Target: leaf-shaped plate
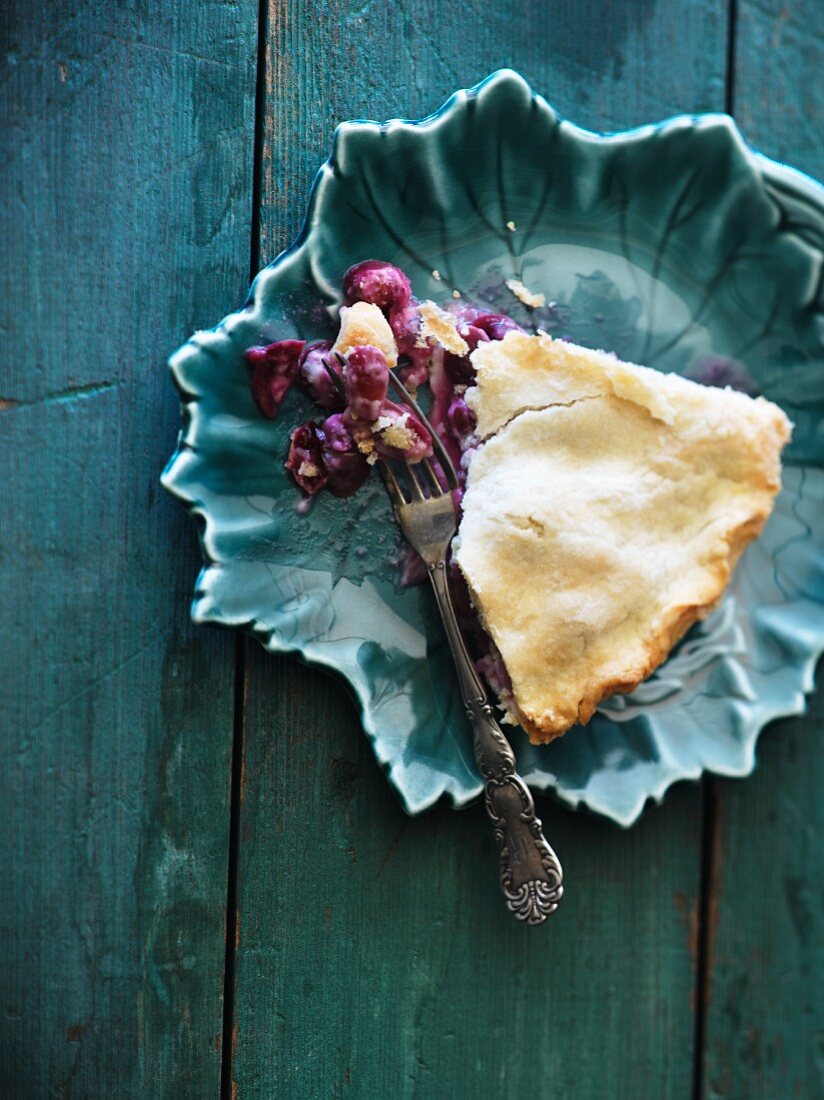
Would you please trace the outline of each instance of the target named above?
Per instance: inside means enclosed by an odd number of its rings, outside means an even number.
[[[628,825],[674,781],[709,771],[744,776],[753,768],[755,739],[766,721],[802,710],[824,642],[824,433],[824,357],[821,272],[824,247],[824,189],[808,178],[751,151],[727,115],[686,116],[623,133],[597,136],[562,120],[515,72],[501,70],[471,90],[456,92],[438,112],[422,121],[350,122],[337,128],[331,158],[319,169],[301,238],[255,279],[247,305],[209,332],[196,334],[170,361],[184,404],[185,426],[163,482],[201,518],[205,566],[197,584],[194,620],[246,628],[273,651],[289,651],[343,674],[359,702],[365,732],[408,812],[417,814],[445,795],[460,807],[480,794],[467,725],[442,631],[428,588],[400,585],[400,539],[378,478],[346,502],[322,493],[305,515],[283,468],[288,430],[311,413],[300,394],[292,394],[275,423],[262,418],[252,399],[244,349],[279,338],[321,339],[333,335],[342,274],[351,263],[373,256],[397,263],[410,275],[416,295],[444,302],[454,295],[502,309],[525,324],[664,370],[762,393],[784,406],[796,425],[781,496],[765,533],[746,553],[725,602],[634,695],[608,700],[591,723],[547,747],[533,747],[515,730],[519,767],[530,784]],[[547,296],[547,307],[529,312],[502,285],[512,275]]]

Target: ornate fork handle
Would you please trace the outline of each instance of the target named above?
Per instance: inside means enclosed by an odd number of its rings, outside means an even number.
[[[454,612],[444,559],[428,565],[429,574],[454,658],[466,710],[473,727],[476,762],[485,781],[485,803],[500,851],[500,880],[507,906],[517,918],[533,925],[543,923],[557,908],[563,893],[561,864],[544,837],[529,789],[517,773],[515,756],[497,721],[467,650]]]

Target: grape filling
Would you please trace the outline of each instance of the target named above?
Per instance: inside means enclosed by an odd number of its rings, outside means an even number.
[[[326,488],[336,497],[345,497],[353,495],[361,486],[368,476],[369,466],[366,457],[357,446],[356,440],[344,419],[345,414],[334,413],[324,421],[321,431],[322,439],[321,453],[323,468],[327,475]]]
[[[272,419],[277,417],[280,407],[292,382],[298,373],[301,354],[305,346],[305,342],[300,340],[282,340],[264,347],[258,346],[248,348],[245,354],[246,361],[253,367],[252,392],[257,403],[266,417]]]
[[[290,434],[290,445],[285,465],[300,488],[310,496],[322,489],[329,479],[322,458],[323,437],[316,422],[310,421],[294,428]]]
[[[405,273],[397,267],[383,261],[367,260],[354,265],[347,270],[343,278],[343,290],[347,306],[359,301],[377,305],[385,312],[404,307],[412,297],[411,283]]]
[[[353,348],[347,357],[344,372],[344,388],[347,404],[353,415],[367,422],[375,422],[381,415],[382,409],[387,397],[389,378],[389,372],[385,356],[379,349],[367,345]]]
[[[306,345],[300,357],[298,374],[296,380],[299,388],[317,404],[331,411],[342,411],[344,402],[339,389],[330,376],[324,362],[329,363],[331,370],[340,378],[339,364],[330,354],[332,346],[329,341],[315,341]]]
[[[244,357],[253,368],[251,386],[254,399],[266,417],[274,420],[292,383],[330,415],[322,424],[310,420],[292,430],[286,467],[299,488],[310,497],[324,488],[337,497],[350,496],[360,488],[378,457],[416,462],[433,455],[431,435],[415,413],[389,399],[389,363],[395,364],[392,340],[397,350],[399,378],[413,391],[428,382],[431,395],[430,420],[453,461],[462,487],[454,494],[459,504],[465,477],[465,457],[474,445],[475,419],[462,394],[475,380],[470,356],[480,343],[502,339],[508,331],[524,331],[512,318],[461,302],[441,311],[430,302],[422,303],[413,295],[410,280],[401,269],[384,261],[370,259],[351,266],[343,276],[344,305],[358,309],[357,336],[336,345],[328,341],[281,340],[264,347],[250,347]],[[448,351],[439,340],[448,342],[445,328],[435,337],[430,328],[422,328],[421,307],[448,323],[457,339]],[[369,333],[380,347],[368,342]]]
[[[330,341],[285,340],[247,350],[244,356],[253,369],[251,391],[264,416],[274,420],[292,383],[329,414],[322,423],[310,420],[293,428],[285,468],[308,498],[325,489],[336,497],[350,497],[363,485],[378,458],[416,462],[433,455],[431,434],[414,412],[388,399],[389,356],[393,337],[397,350],[399,378],[413,391],[428,382],[431,396],[429,418],[454,465],[461,486],[453,495],[459,511],[465,482],[467,461],[475,444],[475,416],[462,396],[476,378],[470,356],[480,343],[502,339],[510,331],[524,331],[512,318],[463,303],[449,307],[454,333],[467,348],[463,355],[447,349],[432,335],[422,337],[421,302],[413,296],[410,280],[402,270],[384,261],[366,260],[349,268],[343,278],[344,305],[358,307],[359,340],[337,345],[345,354],[337,355]],[[456,615],[472,650],[478,655],[476,666],[507,710],[512,700],[511,684],[503,660],[475,614],[464,579],[451,559],[448,568]],[[416,583],[426,578],[417,555],[410,550],[405,556],[404,583]],[[360,341],[368,331],[383,347]]]

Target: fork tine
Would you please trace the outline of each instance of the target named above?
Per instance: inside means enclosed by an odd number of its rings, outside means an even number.
[[[344,395],[344,387],[342,381],[332,368],[326,357],[321,357],[321,362],[339,394]]]
[[[396,375],[390,370],[390,378],[403,398],[412,408],[431,436],[434,449],[450,490],[454,490],[459,485],[451,460],[433,426],[423,412],[419,405]],[[408,504],[397,478],[388,463],[382,459],[381,467],[385,474],[384,478],[393,500],[398,506]],[[426,479],[433,492],[440,495],[445,491],[435,469],[429,459],[424,459],[416,465],[422,465],[426,475]],[[425,500],[426,496],[410,464],[405,462],[412,497],[417,500]],[[339,394],[344,395],[344,387],[341,378],[332,368],[326,357],[321,357],[321,363]],[[345,366],[345,358],[339,353],[335,353],[340,364]]]
[[[400,508],[408,504],[398,481],[391,467],[387,461],[381,459],[380,464],[380,469],[386,487],[394,506]]]
[[[417,501],[422,501],[426,499],[424,492],[411,463],[406,462],[404,463],[407,480],[410,486],[412,498]]]
[[[418,404],[394,372],[390,370],[390,379],[402,397],[412,408],[432,438],[433,449],[443,470],[449,487],[453,490],[458,487],[459,482],[451,460],[438,434]]]
[[[440,495],[444,493],[444,489],[437,472],[430,460],[425,458],[418,465],[422,466],[432,490],[435,494]]]

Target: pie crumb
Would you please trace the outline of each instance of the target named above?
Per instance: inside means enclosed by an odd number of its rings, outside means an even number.
[[[303,461],[297,471],[299,476],[311,478],[318,476],[320,472],[315,464],[307,461]]]
[[[457,330],[457,319],[451,314],[441,309],[433,302],[428,300],[421,303],[420,310],[421,326],[416,346],[426,346],[427,338],[435,338],[447,351],[459,356],[465,356],[469,351],[469,346]],[[458,292],[453,292],[453,296]]]
[[[512,232],[516,232],[516,227],[515,222],[511,220],[506,223],[506,228]]]
[[[370,345],[376,347],[383,352],[390,368],[397,364],[397,347],[394,335],[388,321],[376,305],[360,301],[350,306],[342,306],[340,310],[340,331],[331,350],[332,354],[338,353],[344,356],[355,346]]]
[[[415,441],[414,433],[399,420],[391,424],[380,432],[384,442],[389,446],[395,447],[401,450],[407,450],[412,446]]]
[[[531,291],[518,279],[513,278],[506,280],[506,285],[510,290],[522,303],[531,308],[543,307],[545,304],[545,295],[542,293],[535,293]]]
[[[436,281],[441,281],[441,276],[440,272],[436,269],[434,269],[431,274],[433,279]]]

